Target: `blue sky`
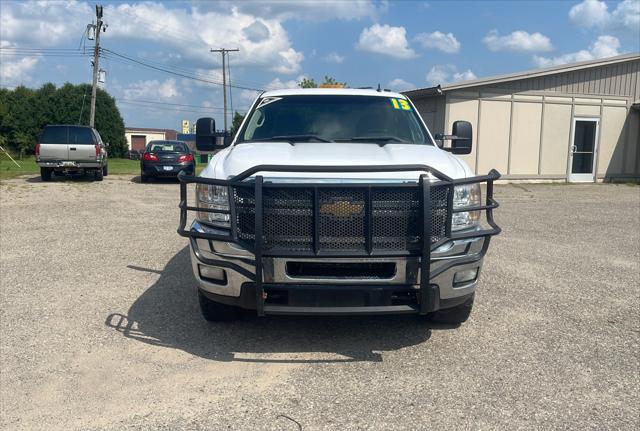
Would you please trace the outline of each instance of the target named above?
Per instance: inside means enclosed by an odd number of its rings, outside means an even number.
[[[240,88],[232,88],[233,109],[244,112],[257,93],[253,89],[271,89],[295,86],[304,76],[320,80],[327,74],[352,86],[377,86],[402,90],[640,51],[640,0],[608,1],[478,1],[456,2],[434,1],[268,1],[102,2],[107,30],[102,35],[102,47],[108,50],[99,64],[108,74],[104,86],[116,99],[127,126],[179,128],[182,118],[192,121],[201,116],[214,116],[219,123],[222,118],[222,102],[220,54],[209,53],[209,48],[240,48],[240,52],[231,54],[231,82]],[[68,1],[1,2],[0,7],[0,85],[11,88],[21,84],[35,88],[46,82],[59,84],[91,82],[90,54],[92,42],[81,39],[87,24],[94,19],[94,2]],[[148,67],[167,69],[174,74]]]

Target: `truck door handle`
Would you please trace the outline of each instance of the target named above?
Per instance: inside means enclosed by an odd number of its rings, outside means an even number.
[[[572,153],[576,153],[577,151],[577,146],[573,145],[572,148]]]
[[[75,147],[71,147],[70,150],[72,151],[76,151],[76,148]]]

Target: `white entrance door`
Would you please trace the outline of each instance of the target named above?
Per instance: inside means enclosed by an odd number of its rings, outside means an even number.
[[[573,123],[573,133],[570,151],[569,164],[569,182],[595,182],[595,163],[597,150],[599,118],[574,118]]]

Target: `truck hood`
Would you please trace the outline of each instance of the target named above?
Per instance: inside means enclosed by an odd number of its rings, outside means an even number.
[[[202,172],[202,176],[216,178],[229,178],[257,165],[308,165],[312,166],[325,165],[331,166],[372,165],[399,165],[422,164],[430,166],[452,178],[463,178],[472,174],[467,166],[449,153],[434,146],[396,143],[380,146],[374,143],[326,143],[308,142],[291,144],[284,142],[258,142],[239,144],[226,149],[216,155],[207,168]],[[266,172],[261,174],[267,178],[292,178],[337,179],[364,179],[415,180],[425,172],[351,173],[322,173]]]

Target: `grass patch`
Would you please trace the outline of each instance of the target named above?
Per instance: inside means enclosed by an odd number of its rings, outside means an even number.
[[[13,163],[6,154],[0,152],[0,179],[6,179],[24,175],[32,175],[39,174],[39,168],[36,164],[33,155],[22,160],[16,160],[21,166],[20,168]]]
[[[39,175],[40,170],[35,161],[35,156],[30,156],[22,160],[15,160],[22,166],[19,168],[9,159],[6,154],[0,153],[0,180],[12,178],[24,175]],[[140,162],[136,160],[112,158],[108,160],[109,172],[110,175],[139,175],[140,171]],[[196,165],[196,173],[199,174],[206,165],[201,163]]]

